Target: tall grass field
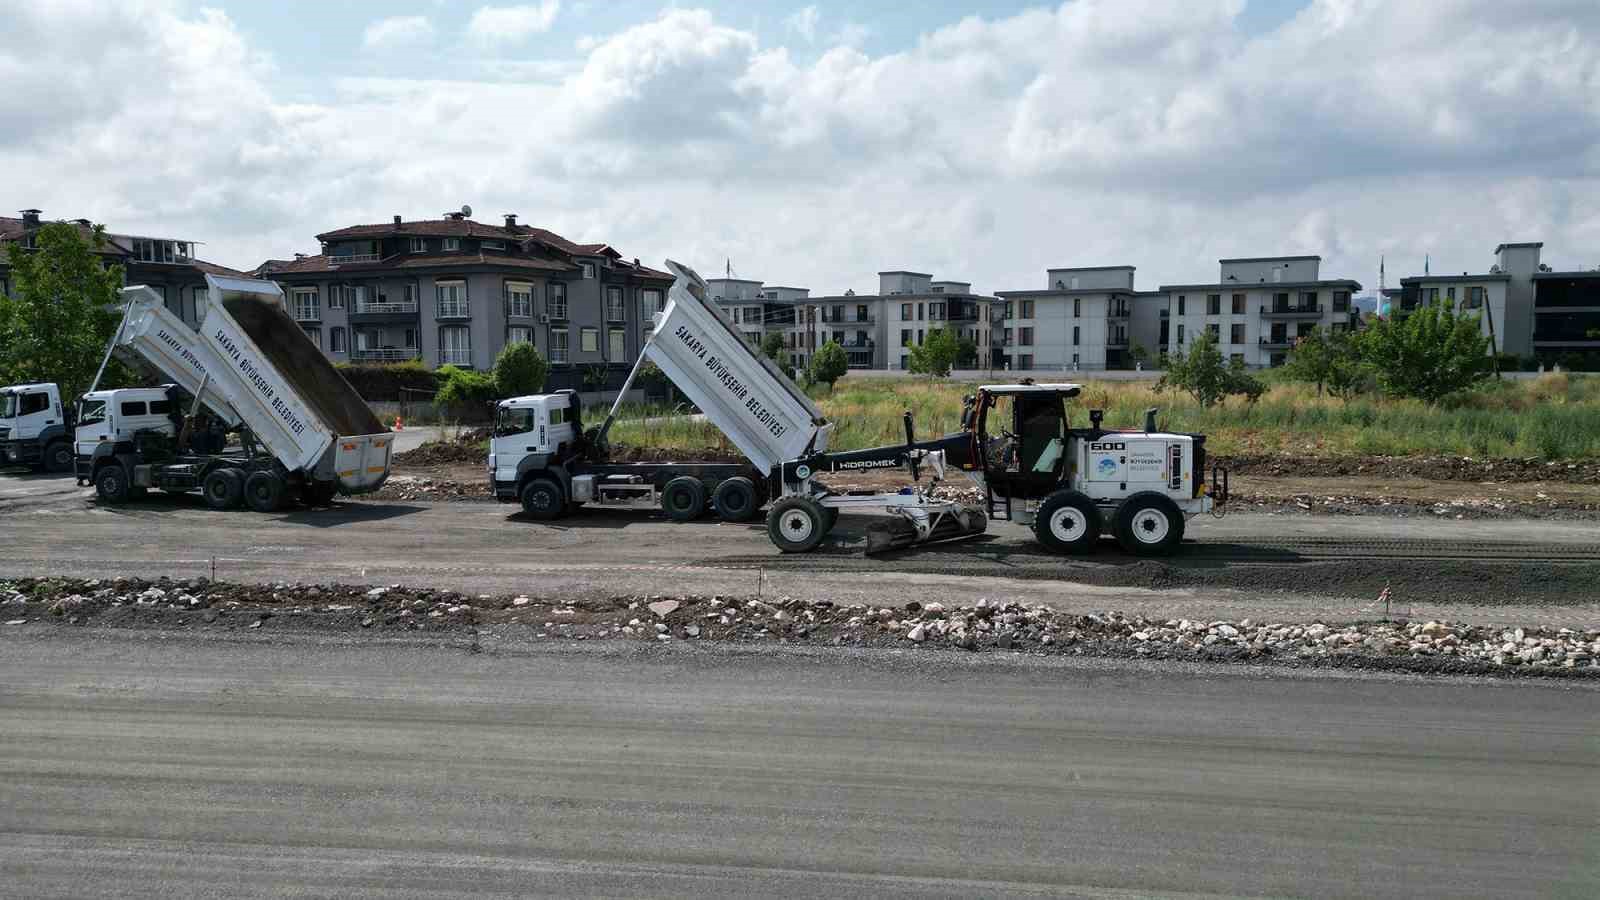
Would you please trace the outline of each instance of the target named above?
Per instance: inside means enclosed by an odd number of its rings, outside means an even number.
[[[1237,397],[1207,410],[1183,393],[1156,392],[1150,382],[1088,382],[1069,410],[1074,425],[1087,425],[1089,408],[1105,409],[1107,427],[1138,427],[1148,407],[1158,407],[1160,428],[1208,434],[1208,450],[1223,454],[1260,453],[1330,456],[1353,454],[1412,455],[1445,454],[1479,457],[1537,457],[1549,459],[1600,458],[1600,377],[1571,376],[1562,373],[1526,380],[1497,382],[1434,408],[1416,401],[1371,397],[1348,401],[1318,396],[1314,386],[1279,382],[1254,406]],[[850,378],[830,393],[821,385],[812,392],[835,428],[830,448],[843,451],[903,441],[902,411],[912,411],[920,438],[958,431],[963,396],[976,391],[976,384]],[[732,448],[715,426],[656,408],[625,411],[611,433],[612,441],[631,445],[683,449]]]

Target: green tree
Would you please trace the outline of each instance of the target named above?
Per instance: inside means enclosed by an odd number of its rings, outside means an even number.
[[[1489,338],[1481,333],[1478,315],[1459,315],[1451,302],[1422,306],[1404,315],[1376,321],[1363,332],[1359,340],[1360,353],[1383,392],[1395,396],[1414,397],[1432,405],[1453,394],[1470,388],[1488,376],[1493,367]]]
[[[845,350],[837,342],[829,340],[812,357],[808,371],[810,381],[826,383],[831,394],[835,382],[848,371],[848,360]]]
[[[948,376],[957,358],[959,344],[954,332],[944,328],[936,328],[928,331],[922,344],[911,348],[909,366],[911,372],[928,374],[931,378]]]
[[[1150,357],[1149,352],[1143,345],[1137,342],[1133,342],[1129,350],[1128,355],[1129,359],[1132,363],[1137,364],[1148,362]]]
[[[550,366],[532,343],[518,342],[505,346],[496,359],[493,371],[494,386],[497,396],[503,398],[536,394],[544,387]]]
[[[486,417],[489,413],[489,407],[496,399],[495,379],[489,374],[447,365],[439,368],[436,373],[440,386],[435,398],[436,403],[453,417],[474,420]]]
[[[95,251],[105,243],[103,226],[94,226],[88,241],[74,225],[52,222],[35,233],[35,250],[24,249],[18,241],[7,246],[12,285],[11,296],[0,295],[0,383],[57,382],[65,404],[71,404],[89,388],[118,324],[123,269],[120,265],[105,266]]]
[[[1313,334],[1298,338],[1281,372],[1291,380],[1316,384],[1319,397],[1325,390],[1346,401],[1362,391],[1369,379],[1369,372],[1356,342],[1348,331],[1330,332],[1318,328]]]
[[[784,336],[778,332],[773,332],[765,335],[761,343],[761,352],[775,362],[780,362],[785,348]]]
[[[1201,332],[1187,351],[1180,349],[1168,356],[1164,374],[1157,383],[1157,390],[1184,390],[1203,406],[1208,408],[1222,402],[1228,395],[1244,395],[1252,404],[1265,393],[1266,387],[1260,380],[1249,374],[1241,359],[1226,364],[1218,347],[1216,336],[1208,330]]]
[[[979,359],[979,348],[976,340],[968,336],[964,336],[959,339],[956,364],[958,368],[971,369],[978,368],[980,364]]]

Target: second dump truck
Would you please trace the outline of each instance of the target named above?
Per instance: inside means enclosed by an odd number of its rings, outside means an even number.
[[[285,311],[281,291],[274,282],[207,276],[208,292],[198,332],[169,311],[158,293],[140,286],[124,288],[125,314],[109,350],[171,382],[161,387],[92,391],[83,396],[75,436],[78,481],[94,485],[100,501],[117,505],[154,488],[173,493],[200,492],[211,507],[272,511],[297,498],[311,506],[326,503],[339,493],[358,494],[377,490],[389,475],[392,436],[357,393]]]
[[[905,442],[843,453],[828,450],[833,426],[797,385],[748,345],[708,296],[706,283],[693,270],[668,260],[676,282],[635,367],[603,425],[585,432],[578,398],[572,391],[502,400],[487,466],[493,491],[502,502],[519,502],[534,518],[557,518],[586,504],[656,498],[672,518],[690,519],[713,507],[724,519],[743,520],[767,506],[766,525],[770,540],[783,552],[805,552],[817,548],[844,509],[887,512],[867,529],[868,553],[983,533],[990,518],[1028,524],[1041,544],[1060,552],[1090,552],[1107,533],[1136,555],[1164,555],[1178,548],[1188,518],[1217,509],[1226,502],[1226,471],[1206,472],[1205,436],[1158,431],[1151,412],[1143,429],[1105,430],[1100,411],[1091,411],[1089,428],[1070,428],[1066,403],[1080,393],[1079,385],[1022,383],[984,386],[966,400],[960,432],[918,442],[909,412],[904,416]],[[643,464],[610,462],[606,436],[639,366],[652,360],[748,460],[748,464],[696,463]],[[895,492],[841,492],[823,485],[818,475],[907,468],[919,486]],[[942,490],[945,477],[959,471],[982,489],[983,503],[960,502]]]

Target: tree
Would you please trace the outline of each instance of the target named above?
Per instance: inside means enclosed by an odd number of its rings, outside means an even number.
[[[1185,391],[1203,406],[1208,408],[1222,401],[1229,395],[1244,395],[1251,404],[1266,392],[1266,386],[1246,371],[1242,360],[1237,359],[1225,364],[1215,336],[1209,330],[1201,332],[1187,352],[1180,349],[1168,356],[1164,374],[1157,384],[1157,390],[1172,389]]]
[[[848,358],[842,346],[831,340],[823,344],[812,357],[808,371],[810,381],[826,383],[831,393],[835,382],[848,371]]]
[[[927,373],[931,378],[948,376],[959,352],[958,340],[953,332],[944,328],[936,328],[928,331],[922,344],[911,348],[909,364],[909,370],[914,373]]]
[[[1143,345],[1137,342],[1133,342],[1129,350],[1128,355],[1130,361],[1137,365],[1144,363],[1149,361],[1149,352]]]
[[[765,335],[761,343],[761,352],[775,362],[780,362],[785,348],[784,336],[778,332],[773,332]]]
[[[87,242],[76,226],[52,222],[35,233],[35,250],[24,249],[19,241],[7,247],[13,285],[11,296],[0,295],[0,383],[57,382],[65,403],[70,404],[89,389],[119,322],[123,271],[120,265],[105,266],[95,251],[105,243],[103,226],[95,225]]]
[[[1319,397],[1325,390],[1346,401],[1356,395],[1365,387],[1369,374],[1356,343],[1345,330],[1331,333],[1319,328],[1313,334],[1298,338],[1281,372],[1291,380],[1317,384]]]
[[[1377,321],[1362,333],[1359,342],[1361,356],[1386,394],[1417,398],[1433,406],[1449,395],[1468,389],[1488,376],[1494,363],[1489,353],[1490,339],[1481,333],[1478,315],[1459,315],[1450,301],[1420,307],[1403,315]]]
[[[519,342],[507,345],[500,353],[495,362],[493,372],[494,385],[497,396],[502,398],[536,394],[544,387],[550,366],[532,343]]]
[[[969,336],[964,336],[959,339],[956,365],[961,368],[970,369],[979,368],[979,348],[976,340]]]

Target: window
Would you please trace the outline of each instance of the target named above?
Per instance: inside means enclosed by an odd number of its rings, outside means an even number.
[[[1445,298],[1452,301],[1455,299],[1455,289],[1452,285],[1445,288]]]
[[[467,284],[462,281],[438,281],[436,285],[436,318],[466,317],[470,315],[467,294]]]
[[[1022,354],[1017,357],[1017,369],[1030,370],[1033,368],[1033,362],[1034,358],[1032,354]]]
[[[529,318],[533,316],[533,287],[530,283],[508,282],[506,286],[507,306],[507,315],[511,317]]]
[[[329,296],[329,309],[344,309],[346,306],[346,293],[352,290],[349,285],[334,285],[330,287]]]
[[[1072,345],[1077,346],[1081,344],[1081,327],[1079,326],[1073,326],[1072,339]]]
[[[1242,323],[1235,323],[1230,326],[1230,342],[1234,344],[1242,344],[1246,342],[1246,326]]]
[[[316,321],[320,319],[319,296],[317,289],[313,288],[293,289],[294,312],[296,321]]]
[[[642,315],[643,330],[647,332],[653,328],[653,314],[664,311],[665,299],[662,290],[658,288],[644,289],[639,292]],[[745,323],[754,323],[758,321],[759,313],[759,308],[751,308],[746,310]]]
[[[46,411],[49,407],[49,394],[44,392],[35,392],[23,395],[16,415],[23,416]]]
[[[1209,335],[1215,340],[1220,340],[1220,324],[1212,323],[1205,326]]]
[[[912,341],[912,329],[902,329],[900,333],[900,345],[904,347],[906,346],[910,346]]]
[[[427,249],[427,243],[425,239],[420,237],[411,237],[409,244],[409,249],[411,253],[424,253]]]
[[[1034,300],[1023,300],[1021,303],[1021,310],[1020,317],[1026,319],[1034,317]]]
[[[624,294],[623,288],[619,286],[608,286],[606,292],[606,318],[608,322],[621,322],[625,320]]]
[[[147,415],[147,407],[145,402],[141,401],[123,401],[119,407],[119,412],[121,416],[142,416]]]
[[[593,279],[595,276],[595,265],[591,262],[580,262],[581,276],[584,279]]]
[[[1007,301],[1004,303],[1003,314],[1003,318],[1009,319],[1013,317],[1013,301]]]
[[[550,361],[554,363],[563,364],[568,362],[568,353],[569,333],[567,328],[552,328],[551,332],[550,351]]]
[[[469,367],[473,364],[470,341],[470,332],[467,326],[447,326],[439,328],[440,365],[446,364]]]
[[[418,297],[418,288],[416,284],[407,281],[402,287],[403,302],[409,305],[417,303]]]
[[[1333,310],[1337,313],[1343,313],[1348,312],[1350,305],[1351,293],[1348,291],[1335,291],[1333,294]]]
[[[548,410],[547,419],[549,425],[558,425],[566,422],[566,418],[565,413],[568,411],[564,408],[552,408]]]
[[[1013,328],[1005,328],[1003,331],[1003,345],[1010,346],[1013,344],[1014,332]]]
[[[1234,293],[1232,296],[1232,306],[1231,310],[1233,314],[1242,314],[1246,312],[1246,295],[1242,293]]]
[[[922,345],[924,341],[924,329],[917,329],[916,336],[916,342],[918,346]]]
[[[404,332],[404,348],[414,350],[417,346],[415,329],[406,329]]]
[[[505,251],[505,244],[501,241],[492,241],[486,240],[480,242],[480,249],[484,250]]]
[[[913,305],[909,303],[901,303],[901,321],[911,321],[913,318]]]
[[[1181,322],[1177,327],[1177,342],[1180,346],[1184,343],[1185,335],[1185,327]]]
[[[507,334],[507,343],[512,344],[523,343],[530,344],[534,343],[534,338],[533,329],[528,326],[509,326]]]
[[[321,329],[318,327],[307,327],[303,329],[305,333],[320,350],[323,346]]]
[[[171,403],[167,400],[151,400],[148,406],[149,414],[154,415],[168,415],[171,411]]]
[[[156,263],[172,263],[188,259],[190,255],[190,243],[144,239],[134,239],[134,258],[139,262]],[[32,246],[26,242],[24,246]]]
[[[443,238],[442,245],[442,249],[447,252],[460,251],[460,242],[459,238],[451,237]]]
[[[1209,294],[1207,297],[1207,315],[1220,315],[1221,311],[1221,294]]]
[[[551,319],[566,320],[568,315],[566,284],[559,282],[553,282],[547,285],[547,313]]]
[[[928,303],[928,318],[931,320],[940,320],[944,319],[944,303]]]
[[[1483,305],[1485,293],[1485,289],[1482,286],[1468,287],[1467,302],[1467,308],[1477,309]]]
[[[1185,315],[1186,295],[1178,295],[1177,300],[1177,315]]]
[[[597,328],[591,327],[585,327],[580,329],[580,351],[586,353],[597,353],[599,349],[599,332]]]
[[[865,305],[857,305],[856,310],[856,321],[860,322],[869,320],[868,307]]]
[[[330,330],[329,337],[329,351],[333,353],[344,353],[347,351],[346,340],[346,329],[342,327],[335,327]]]
[[[1023,346],[1031,346],[1034,342],[1034,327],[1023,327],[1018,329],[1018,343]]]
[[[1073,303],[1073,317],[1077,318],[1081,316],[1081,298],[1074,298]]]
[[[627,355],[626,351],[625,330],[614,328],[608,330],[608,359],[613,362],[625,362]]]

